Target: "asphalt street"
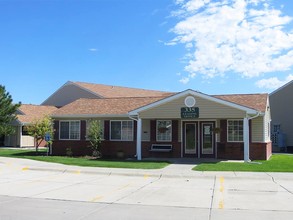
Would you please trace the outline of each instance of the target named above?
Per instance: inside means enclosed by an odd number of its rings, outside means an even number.
[[[0,220],[31,219],[117,219],[190,219],[211,220],[234,219],[240,220],[255,219],[278,220],[293,219],[293,173],[260,173],[238,172],[198,172],[190,170],[195,164],[173,164],[163,169],[155,170],[145,170],[79,167],[21,159],[17,159],[0,157]]]

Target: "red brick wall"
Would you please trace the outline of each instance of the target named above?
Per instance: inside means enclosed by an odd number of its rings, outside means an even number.
[[[244,144],[242,143],[231,143],[221,142],[223,143],[218,142],[217,145],[217,158],[222,159],[229,159],[242,160],[244,157]]]
[[[53,142],[53,149],[52,154],[55,155],[66,155],[66,150],[67,148],[71,148],[73,155],[74,156],[78,156],[91,155],[92,153],[90,147],[89,148],[90,144],[88,141],[72,141],[68,140],[64,141],[58,141],[58,140]],[[102,144],[101,151],[103,156],[106,157],[116,157],[117,153],[117,151],[121,150],[125,153],[125,157],[133,157],[136,153],[136,142],[112,141],[103,141]]]
[[[250,148],[250,159],[253,160],[268,160],[270,157],[272,153],[272,143],[270,142],[268,143],[251,143]]]
[[[124,157],[131,158],[136,155],[136,141],[103,141],[102,144],[101,150],[103,157],[107,158],[108,157],[116,157],[118,151],[124,151]],[[52,155],[66,155],[66,148],[71,148],[72,152],[74,156],[78,156],[91,155],[91,150],[88,146],[91,144],[87,141],[65,141],[54,141],[52,146],[53,150]],[[177,142],[166,142],[165,144],[172,144],[173,150],[170,152],[150,152],[151,146],[155,142],[142,142],[142,157],[173,157],[171,158],[181,157],[181,143]],[[165,143],[160,142],[161,145]]]
[[[81,141],[67,140],[66,141],[54,140],[52,146],[52,154],[55,155],[66,155],[66,149],[70,147],[74,156],[89,155],[91,155],[91,151],[89,147],[88,146],[90,145],[89,142],[85,141]]]
[[[66,155],[66,149],[70,148],[74,156],[91,155],[91,150],[88,146],[91,144],[85,140],[86,124],[82,119],[81,124],[81,140],[58,140],[59,136],[59,121],[55,121],[54,125],[54,129],[55,133],[54,138],[52,149],[52,155]],[[107,119],[104,123],[104,137],[105,139],[102,143],[101,152],[104,157],[116,157],[118,151],[124,151],[124,157],[134,157],[136,154],[136,136],[137,124],[138,123],[134,122],[134,141],[109,141],[110,136],[109,131],[110,123]],[[142,142],[142,157],[180,157],[181,143],[178,143],[178,120],[173,120],[172,133],[172,142],[166,142],[165,144],[172,144],[173,148],[172,152],[150,152],[151,145],[156,142],[156,122],[154,119],[151,123],[151,137],[152,141],[148,142]],[[163,144],[161,141],[160,144]]]
[[[244,144],[242,143],[219,143],[218,141],[217,146],[217,158],[222,159],[228,159],[243,160],[244,158]],[[271,142],[267,143],[250,143],[250,159],[253,160],[268,160],[270,157],[272,153],[272,146]]]

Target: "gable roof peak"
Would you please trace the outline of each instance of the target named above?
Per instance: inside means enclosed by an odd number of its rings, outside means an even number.
[[[282,90],[291,84],[293,84],[293,80],[292,80],[288,82],[282,86],[278,88],[269,94],[270,96],[280,91],[281,90]]]

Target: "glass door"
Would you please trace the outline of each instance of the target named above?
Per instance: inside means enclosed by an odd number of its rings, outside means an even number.
[[[185,154],[195,154],[198,152],[196,151],[197,145],[197,124],[195,123],[186,123],[185,126]]]
[[[206,122],[201,124],[202,127],[201,132],[202,136],[201,137],[201,155],[210,155],[214,154],[214,138],[213,127],[213,123],[206,123]]]

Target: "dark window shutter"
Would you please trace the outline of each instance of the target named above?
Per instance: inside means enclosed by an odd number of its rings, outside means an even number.
[[[54,133],[53,137],[54,135],[54,140],[59,140],[59,121],[58,120],[54,120],[53,129]]]
[[[105,120],[104,123],[104,138],[105,140],[109,140],[110,139],[109,136],[110,138],[109,132],[110,134],[110,121],[109,120]]]
[[[221,129],[220,134],[220,141],[223,142],[227,142],[227,120],[220,120],[220,131]]]
[[[86,138],[86,122],[87,121],[83,120],[81,122],[80,130],[81,128],[80,133],[81,136],[80,137],[81,140],[85,140]]]
[[[174,142],[178,142],[178,120],[172,120],[172,141]]]
[[[156,120],[151,120],[150,123],[150,127],[151,141],[156,141]]]

